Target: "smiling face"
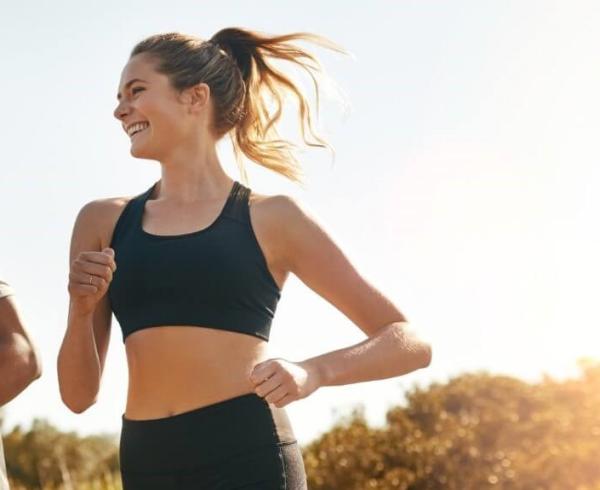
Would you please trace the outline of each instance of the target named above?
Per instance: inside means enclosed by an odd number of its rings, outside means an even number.
[[[159,160],[166,155],[171,149],[180,145],[192,136],[198,134],[198,117],[192,117],[196,112],[190,110],[190,93],[185,91],[180,94],[171,85],[167,76],[154,70],[155,62],[145,54],[140,54],[131,58],[122,71],[117,98],[119,102],[113,114],[120,122],[131,141],[130,153],[135,157]]]

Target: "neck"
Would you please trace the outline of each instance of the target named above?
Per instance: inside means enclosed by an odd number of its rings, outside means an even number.
[[[224,171],[220,162],[214,145],[209,145],[199,148],[179,147],[166,158],[161,159],[161,178],[153,197],[174,202],[187,202],[220,199],[231,187],[233,180]]]

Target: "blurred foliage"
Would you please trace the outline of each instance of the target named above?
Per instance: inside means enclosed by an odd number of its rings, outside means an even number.
[[[118,457],[118,444],[113,435],[97,435],[80,437],[74,432],[65,433],[61,432],[44,420],[35,418],[29,431],[24,432],[18,424],[11,432],[3,436],[6,464],[11,490],[59,490],[85,490],[89,489],[116,490],[121,488]]]
[[[442,489],[455,490],[508,489],[517,490],[600,490],[600,363],[584,359],[579,361],[580,377],[559,382],[545,375],[540,383],[527,383],[511,377],[494,375],[482,372],[459,375],[443,384],[435,383],[425,389],[415,388],[407,394],[407,406],[389,408],[384,428],[369,428],[360,407],[318,439],[303,448],[310,490],[338,490],[397,489],[424,490]]]
[[[558,382],[547,375],[538,383],[528,383],[511,377],[480,372],[463,374],[443,383],[434,383],[426,388],[415,387],[407,393],[405,405],[388,408],[385,427],[373,428],[366,423],[363,406],[356,407],[351,414],[338,420],[330,430],[302,448],[310,490],[431,490],[435,489],[462,490],[502,489],[507,490],[600,490],[600,362],[580,360],[580,376]],[[121,490],[118,468],[118,441],[111,436],[90,436],[81,438],[73,433],[62,433],[38,418],[26,433],[18,426],[3,436],[8,470],[13,490]]]

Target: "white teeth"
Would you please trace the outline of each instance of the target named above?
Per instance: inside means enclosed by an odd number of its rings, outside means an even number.
[[[131,136],[137,132],[147,128],[148,126],[149,128],[149,123],[143,122],[145,123],[137,123],[129,127],[127,131],[130,136]]]

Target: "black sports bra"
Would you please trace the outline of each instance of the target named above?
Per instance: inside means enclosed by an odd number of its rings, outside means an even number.
[[[127,204],[116,222],[110,246],[115,252],[116,269],[108,290],[110,305],[121,327],[124,343],[127,336],[138,330],[163,325],[191,325],[245,333],[268,341],[272,321],[281,292],[268,267],[251,225],[248,202],[250,189],[235,180],[223,209],[214,222],[204,229],[179,235],[153,235],[141,228],[145,204],[158,182],[143,193],[132,198]]]

